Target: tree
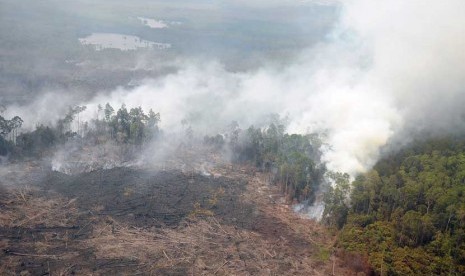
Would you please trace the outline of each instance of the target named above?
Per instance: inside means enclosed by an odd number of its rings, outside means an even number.
[[[22,127],[23,121],[19,116],[16,116],[12,118],[9,123],[9,127],[11,130],[13,135],[11,140],[12,140],[15,145],[16,143],[16,139],[18,135],[17,130]]]
[[[350,177],[347,173],[333,172],[328,172],[328,176],[335,183],[331,186],[330,186],[324,198],[325,205],[325,209],[323,215],[323,221],[330,226],[340,228],[346,223],[349,209],[348,201],[349,203],[350,181]]]
[[[131,136],[131,125],[129,112],[128,112],[126,107],[123,103],[121,107],[116,114],[112,119],[113,132],[116,136],[117,141],[126,143],[127,142],[128,142]]]
[[[147,125],[147,130],[148,132],[146,136],[147,136],[147,140],[151,140],[154,137],[156,137],[159,131],[159,129],[158,125],[160,121],[160,115],[159,113],[155,113],[152,109],[150,109],[148,114]]]
[[[69,106],[68,111],[63,119],[59,119],[57,124],[57,128],[60,133],[65,137],[68,137],[73,136],[77,134],[79,135],[80,129],[80,123],[79,118],[78,116],[78,120],[77,133],[73,133],[72,130],[71,125],[77,115],[87,109],[86,108],[86,106],[76,106],[74,107],[70,107]]]
[[[16,138],[18,134],[17,132],[20,127],[22,126],[23,122],[23,121],[19,116],[15,116],[10,120],[5,119],[3,116],[0,116],[0,135],[16,144]]]
[[[380,160],[373,170],[358,176],[352,184],[350,196],[350,209],[347,215],[347,221],[341,231],[339,240],[345,249],[358,251],[369,256],[369,261],[377,274],[387,273],[394,275],[418,274],[425,275],[463,275],[465,270],[465,142],[463,136],[414,142],[411,146]],[[384,240],[389,244],[384,249],[377,244],[382,244],[383,240],[371,240],[376,234],[371,231],[375,225],[385,225],[389,229],[393,229],[389,240]],[[343,207],[347,203],[334,200],[328,202],[339,206],[328,205],[329,211]],[[332,191],[331,198],[337,198],[336,192]]]
[[[110,121],[114,113],[114,110],[112,106],[108,103],[105,106],[104,113],[105,119],[107,122],[111,122]]]
[[[130,123],[130,130],[129,135],[130,133],[130,141],[134,144],[141,145],[144,140],[145,140],[146,130],[146,122],[147,122],[149,118],[143,111],[141,107],[137,107],[139,108],[131,108],[130,113],[129,111]]]
[[[77,115],[77,133],[78,135],[82,135],[81,131],[80,114],[81,113],[86,110],[87,107],[85,106],[77,106],[73,109],[75,110],[75,114]]]

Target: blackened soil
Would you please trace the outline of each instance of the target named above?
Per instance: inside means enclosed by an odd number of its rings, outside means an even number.
[[[56,192],[71,199],[76,198],[79,208],[97,215],[108,215],[115,219],[120,220],[138,227],[175,227],[185,218],[190,215],[213,214],[221,218],[224,223],[229,223],[248,229],[252,226],[254,219],[253,206],[242,201],[241,196],[245,191],[246,187],[245,181],[220,177],[216,178],[195,174],[187,175],[177,170],[155,172],[130,168],[115,168],[108,170],[100,170],[73,176],[57,173],[51,173],[43,183],[46,192],[50,194]]]
[[[209,177],[198,174],[186,174],[176,170],[158,172],[129,168],[115,168],[108,170],[100,170],[78,175],[68,175],[52,171],[40,185],[40,189],[33,192],[32,197],[39,197],[45,200],[59,197],[71,202],[79,209],[78,214],[72,217],[67,225],[62,227],[48,227],[40,224],[33,227],[14,226],[10,227],[0,225],[0,258],[4,258],[5,262],[0,261],[4,273],[20,274],[24,272],[33,273],[28,275],[49,275],[51,271],[59,271],[64,275],[95,272],[99,275],[127,275],[137,274],[144,269],[143,265],[132,259],[98,259],[93,248],[83,246],[86,240],[91,237],[95,222],[108,219],[118,221],[125,225],[141,228],[165,227],[178,228],[183,220],[191,216],[209,216],[213,215],[223,223],[250,229],[253,225],[255,213],[251,205],[243,202],[242,196],[246,189],[246,182],[240,179],[218,178]],[[171,268],[160,268],[156,275],[186,275],[185,267],[173,267]],[[14,196],[12,200],[0,199],[0,207],[8,211],[9,205],[14,205],[17,200]],[[45,248],[37,248],[38,244],[43,244]],[[0,193],[0,197],[6,195],[5,191]]]
[[[332,243],[322,228],[295,216],[290,208],[275,203],[268,195],[278,193],[278,187],[272,187],[246,173],[225,169],[227,177],[214,177],[182,172],[178,170],[154,171],[124,167],[107,170],[100,170],[73,176],[53,172],[37,180],[41,185],[30,190],[22,189],[10,191],[0,188],[0,275],[244,275],[353,275],[352,271],[337,267],[322,257]]]

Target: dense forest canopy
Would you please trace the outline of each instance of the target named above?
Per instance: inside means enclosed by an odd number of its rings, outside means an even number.
[[[367,257],[374,271],[380,275],[463,275],[465,270],[465,140],[463,136],[447,137],[416,141],[410,146],[381,159],[372,170],[358,176],[349,187],[346,181],[338,182],[327,196],[324,222],[341,229],[338,242],[340,247]]]

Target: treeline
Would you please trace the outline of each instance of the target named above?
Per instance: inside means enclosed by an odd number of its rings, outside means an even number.
[[[285,132],[285,123],[276,116],[272,116],[271,123],[266,127],[259,128],[252,126],[245,130],[240,129],[239,125],[235,122],[230,124],[227,132],[223,135],[209,136],[205,136],[204,143],[218,149],[227,148],[230,152],[233,162],[248,163],[263,171],[272,173],[273,177],[273,182],[281,187],[282,192],[287,195],[290,200],[304,201],[305,200],[313,201],[316,192],[322,182],[326,170],[320,159],[322,141],[320,136],[315,134],[304,135],[294,134],[289,134]]]
[[[348,185],[348,180],[341,181],[327,194],[324,222],[341,229],[338,244],[346,250],[359,253],[367,258],[375,273],[379,275],[465,275],[465,138],[450,137],[418,142],[408,148],[384,158],[378,162],[374,169],[356,178],[352,185]]]
[[[104,143],[110,141],[120,144],[127,144],[140,146],[144,143],[153,139],[159,134],[160,130],[158,126],[160,119],[160,114],[154,112],[150,109],[148,113],[144,112],[141,107],[130,108],[129,111],[124,104],[116,111],[109,103],[104,108],[99,105],[96,118],[86,121],[81,120],[80,115],[87,107],[81,106],[70,107],[68,111],[62,118],[57,121],[55,126],[49,126],[39,125],[32,131],[26,131],[18,134],[18,130],[23,121],[18,116],[9,121],[0,116],[0,155],[5,155],[12,154],[16,157],[39,155],[57,145],[65,143],[71,139],[79,140],[88,144],[95,144]],[[13,137],[11,133],[15,133]]]
[[[91,132],[87,135],[99,135],[105,139],[109,138],[120,143],[138,145],[142,145],[143,143],[151,140],[159,134],[160,130],[158,125],[160,121],[160,114],[154,112],[151,108],[146,115],[141,107],[131,108],[129,111],[124,104],[116,112],[111,105],[107,103],[104,109],[99,105],[99,114],[102,110],[104,116],[102,120],[98,118],[94,122],[95,125],[94,132]]]
[[[265,127],[252,127],[242,130],[237,122],[233,122],[228,125],[224,133],[204,137],[203,144],[227,155],[233,162],[250,164],[263,171],[271,173],[273,182],[281,187],[282,192],[288,196],[289,200],[313,202],[315,195],[323,181],[326,170],[320,159],[322,142],[321,136],[314,134],[303,135],[286,133],[286,119],[282,119],[277,115],[271,115],[269,124]],[[97,108],[95,118],[89,121],[81,120],[82,113],[87,110],[86,106],[78,106],[70,107],[67,113],[52,126],[38,125],[33,131],[20,133],[13,139],[2,139],[8,146],[5,152],[13,153],[14,156],[34,156],[41,155],[56,146],[71,141],[78,141],[80,145],[97,145],[111,141],[121,146],[122,151],[127,149],[126,145],[131,145],[133,149],[139,147],[159,136],[161,132],[158,126],[160,121],[160,114],[151,110],[147,113],[140,107],[128,108],[123,104],[117,111],[109,104]],[[191,148],[198,145],[194,135],[194,131],[187,120],[183,120],[181,124],[185,134],[178,142]]]
[[[23,124],[23,120],[18,116],[16,116],[11,119],[6,119],[0,115],[0,155],[6,155],[13,149],[18,133],[18,131]],[[0,114],[4,113],[5,108],[0,105]]]

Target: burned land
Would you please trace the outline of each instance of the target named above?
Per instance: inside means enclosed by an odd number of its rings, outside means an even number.
[[[0,270],[1,275],[239,275],[303,275],[354,274],[358,267],[348,269],[332,250],[334,239],[321,225],[297,216],[281,197],[278,188],[268,183],[268,176],[247,167],[218,166],[213,174],[205,174],[195,171],[184,171],[177,169],[157,170],[127,167],[118,167],[106,170],[102,169],[71,175],[51,171],[41,174],[39,184],[1,188],[0,240],[1,251]]]

